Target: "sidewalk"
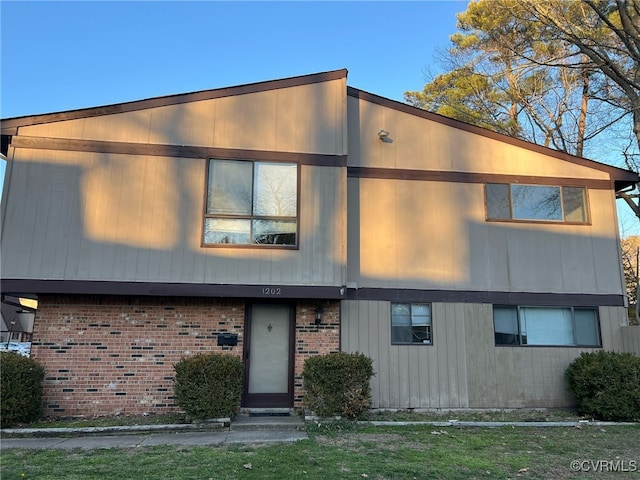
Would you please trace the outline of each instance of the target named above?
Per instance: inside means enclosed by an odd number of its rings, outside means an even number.
[[[259,444],[292,442],[307,439],[308,435],[303,429],[304,423],[300,417],[291,417],[286,419],[235,417],[230,430],[220,431],[207,431],[197,430],[187,425],[161,425],[130,427],[110,427],[107,433],[104,428],[94,427],[75,429],[41,429],[17,429],[5,430],[0,441],[0,449],[11,448],[40,449],[94,449],[147,447],[159,445],[208,446],[238,444]],[[564,427],[581,428],[590,426],[629,425],[638,425],[631,423],[589,421],[545,422],[511,422],[459,421],[450,420],[441,422],[362,422],[373,426],[389,426],[428,425],[434,427],[478,427],[482,428],[513,427]]]
[[[306,432],[291,430],[247,430],[243,431],[203,432],[179,432],[171,431],[155,433],[107,435],[97,436],[90,435],[66,438],[60,437],[0,438],[0,450],[7,448],[48,449],[97,449],[146,447],[160,445],[200,446],[222,445],[223,444],[292,442],[308,438]]]
[[[8,429],[3,431],[0,440],[0,450],[6,448],[47,449],[93,449],[145,447],[159,445],[201,446],[208,445],[278,443],[308,439],[302,418],[297,416],[283,417],[252,417],[239,414],[224,431],[219,428],[210,429],[196,424],[164,425],[149,425],[114,427],[55,428],[25,429]]]

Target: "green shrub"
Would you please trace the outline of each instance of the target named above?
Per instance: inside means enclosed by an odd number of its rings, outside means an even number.
[[[241,402],[243,367],[242,360],[234,356],[217,353],[201,354],[188,358],[184,358],[174,365],[175,375],[174,391],[176,404],[192,417],[198,419],[230,417],[236,414]]]
[[[348,419],[356,419],[369,409],[371,404],[370,385],[371,378],[374,374],[371,359],[360,353],[351,354],[342,352],[308,358],[304,363],[303,372],[303,383],[305,390],[305,404],[318,415],[325,417],[339,415]]]
[[[0,375],[1,379],[0,406],[1,424],[2,428],[10,427],[19,423],[27,423],[39,419],[42,414],[42,403],[43,391],[42,384],[45,374],[44,368],[33,359],[25,357],[13,352],[0,352]]]
[[[602,420],[615,421],[640,421],[640,357],[629,353],[619,353],[598,351],[590,353],[584,353],[570,364],[565,374],[569,385],[569,389],[573,394],[581,412]]]

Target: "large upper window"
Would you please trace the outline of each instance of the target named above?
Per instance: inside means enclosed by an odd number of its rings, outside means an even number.
[[[268,162],[210,159],[208,166],[208,177],[203,241],[204,245],[220,245],[224,244],[297,246],[298,218],[298,164]]]
[[[597,308],[554,307],[494,306],[493,311],[495,341],[496,345],[586,346],[593,347],[601,346]]]
[[[432,331],[431,308],[430,304],[421,304],[391,303],[391,321],[392,327],[391,338],[392,344],[432,344]]]
[[[486,187],[486,198],[487,218],[493,220],[510,220],[549,221],[571,223],[587,223],[587,212],[586,189],[582,187],[506,184],[488,183]]]

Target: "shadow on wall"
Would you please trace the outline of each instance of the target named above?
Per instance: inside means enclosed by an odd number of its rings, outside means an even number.
[[[30,278],[213,283],[262,283],[344,285],[344,234],[336,234],[336,228],[344,228],[340,219],[345,207],[345,187],[340,168],[301,166],[303,172],[300,193],[306,200],[300,211],[301,233],[300,250],[201,248],[203,209],[206,185],[206,159],[42,150],[21,148],[16,150],[16,159],[8,172],[11,180],[4,219],[3,250],[12,254],[2,256],[3,278]],[[299,143],[306,139],[307,147],[328,143],[328,154],[336,154],[340,141],[328,142],[327,137],[343,136],[343,119],[334,111],[336,102],[318,99],[297,109],[295,119],[279,111],[279,122],[259,122],[252,109],[246,110],[251,100],[240,95],[221,99],[208,114],[214,118],[215,130],[211,142],[227,137],[237,139],[237,145],[206,144],[215,147],[271,149],[292,143],[282,137],[288,132],[281,124],[297,126],[287,133]],[[129,140],[151,139],[162,144],[197,145],[193,131],[183,126],[202,123],[186,104],[154,109],[154,115],[121,114],[105,120],[105,124],[123,132],[135,132]],[[246,126],[258,122],[271,144],[254,142],[261,136]],[[86,122],[87,128],[78,130],[85,135],[95,118],[72,121]],[[267,92],[276,106],[283,102],[276,93]],[[220,119],[235,111],[242,111],[229,121]],[[330,185],[318,184],[317,176],[330,181]],[[99,137],[107,127],[94,130],[94,137]]]
[[[614,219],[603,219],[606,212],[603,207],[594,208],[594,225],[491,222],[484,220],[484,185],[478,184],[407,181],[349,178],[350,206],[357,201],[360,215],[349,223],[348,285],[362,288],[449,289],[467,291],[503,291],[625,295],[625,288],[621,274],[618,242],[615,236]],[[611,236],[604,234],[606,222],[611,224]],[[611,195],[602,190],[598,195]]]

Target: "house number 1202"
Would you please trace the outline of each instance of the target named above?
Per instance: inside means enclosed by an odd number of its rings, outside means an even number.
[[[270,287],[266,287],[262,289],[262,293],[265,295],[281,295],[282,293],[281,288]]]

